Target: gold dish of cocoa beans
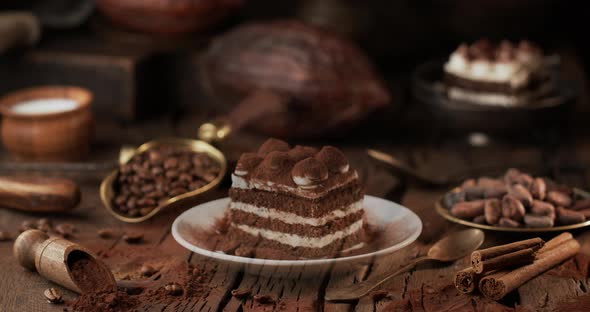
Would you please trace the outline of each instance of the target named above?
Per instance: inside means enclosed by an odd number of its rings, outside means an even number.
[[[465,180],[462,184],[448,192],[435,203],[436,211],[449,221],[468,226],[488,230],[512,232],[537,232],[564,231],[584,227],[590,225],[590,195],[582,190],[559,184],[546,177],[536,177],[515,169],[508,169],[504,175],[497,178],[485,177]]]
[[[196,204],[201,196],[218,185],[225,175],[227,167],[226,159],[221,152],[206,142],[197,140],[174,138],[168,138],[145,143],[133,151],[125,161],[121,162],[120,167],[109,174],[102,182],[100,188],[101,199],[105,207],[113,216],[125,222],[134,223],[145,221],[164,209],[181,206],[188,209],[191,204]]]

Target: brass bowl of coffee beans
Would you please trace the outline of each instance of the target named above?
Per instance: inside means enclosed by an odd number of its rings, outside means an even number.
[[[436,202],[435,207],[437,212],[445,218],[453,222],[472,227],[488,230],[511,232],[545,232],[570,230],[590,225],[590,194],[578,189],[558,184],[546,177],[535,177],[515,169],[509,169],[504,175],[497,178],[483,177],[465,180],[461,185],[448,192]]]
[[[101,184],[100,190],[101,200],[108,211],[120,220],[130,223],[138,223],[151,218],[164,209],[181,206],[192,204],[203,195],[220,184],[227,170],[227,164],[224,155],[216,148],[205,142],[197,140],[176,138],[167,138],[148,142],[135,149],[120,166],[106,177]]]

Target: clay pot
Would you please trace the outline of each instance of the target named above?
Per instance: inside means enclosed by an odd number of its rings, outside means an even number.
[[[1,131],[3,143],[12,155],[18,159],[33,161],[67,161],[81,159],[88,153],[93,133],[94,123],[91,111],[91,104],[93,97],[90,91],[82,88],[62,86],[50,86],[25,89],[8,94],[0,99],[0,112],[3,116]],[[25,102],[39,99],[72,99],[75,103],[71,109],[58,110],[52,112],[36,113],[32,112],[24,113],[15,110],[15,106]]]
[[[214,40],[201,61],[201,80],[204,89],[210,97],[226,107],[241,103],[233,108],[228,119],[257,130],[267,135],[288,138],[302,138],[331,135],[349,129],[351,125],[363,120],[370,113],[389,104],[390,96],[381,79],[365,55],[350,41],[332,33],[297,21],[278,21],[243,25]]]
[[[242,0],[97,0],[97,8],[113,22],[125,28],[146,33],[161,34],[179,34],[197,31],[207,29],[227,17],[231,12],[242,4]]]

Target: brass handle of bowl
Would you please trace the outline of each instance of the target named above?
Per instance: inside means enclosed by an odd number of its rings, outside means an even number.
[[[198,134],[198,138],[203,141],[210,143],[221,142],[230,135],[233,129],[228,119],[220,118],[203,124],[199,127]]]
[[[290,100],[290,96],[267,90],[256,90],[252,92],[241,101],[226,115],[209,122],[207,122],[200,126],[198,133],[199,139],[209,143],[219,142],[228,137],[231,133],[239,130],[253,123],[273,114],[286,112],[288,108],[288,104]]]
[[[76,207],[80,201],[80,191],[78,185],[74,182],[67,179],[43,177],[0,177],[0,207],[6,207],[29,212],[62,212],[70,210]]]
[[[19,46],[33,45],[35,43],[39,40],[41,33],[41,27],[38,18],[28,12],[21,12],[16,11],[12,12],[0,13],[0,54],[12,48]]]

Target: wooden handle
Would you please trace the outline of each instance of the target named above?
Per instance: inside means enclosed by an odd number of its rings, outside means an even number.
[[[16,209],[29,212],[61,212],[70,210],[76,207],[80,200],[80,190],[76,183],[67,179],[40,177],[0,177],[0,207],[4,207]]]
[[[0,14],[0,54],[12,48],[20,46],[32,45],[39,40],[41,33],[41,28],[39,20],[32,14],[28,12],[8,12]]]
[[[199,139],[210,143],[221,141],[231,134],[231,132],[237,131],[272,114],[287,111],[288,107],[289,97],[272,91],[264,90],[256,90],[245,98],[226,115],[215,120],[204,124],[199,129]]]
[[[14,256],[19,264],[24,267],[30,270],[35,270],[35,257],[37,250],[39,250],[41,245],[50,237],[47,234],[39,230],[27,230],[18,236],[13,246],[13,252]]]

